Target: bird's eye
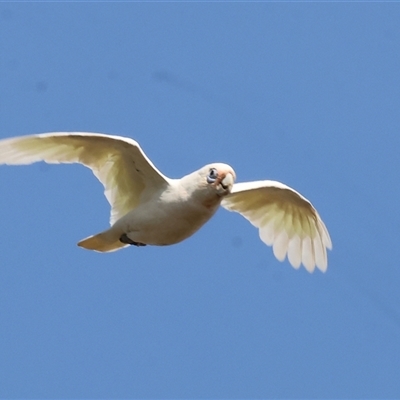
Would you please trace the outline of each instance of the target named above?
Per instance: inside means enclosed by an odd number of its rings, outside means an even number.
[[[215,168],[211,168],[207,177],[207,181],[208,183],[212,183],[215,182],[218,176],[218,173],[216,169]]]

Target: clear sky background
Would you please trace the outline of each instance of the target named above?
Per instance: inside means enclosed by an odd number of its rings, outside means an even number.
[[[52,131],[91,131],[134,137],[158,168],[170,177],[180,177],[210,162],[226,162],[234,167],[239,181],[275,179],[294,187],[314,203],[330,231],[333,243],[327,274],[293,269],[287,261],[281,264],[258,238],[258,231],[242,217],[222,209],[195,236],[176,246],[132,248],[105,255],[77,248],[76,241],[108,227],[109,207],[100,184],[84,166],[36,164],[28,167],[0,167],[0,397],[113,398],[239,397],[254,398],[400,397],[400,211],[400,4],[394,3],[0,3],[0,138]]]

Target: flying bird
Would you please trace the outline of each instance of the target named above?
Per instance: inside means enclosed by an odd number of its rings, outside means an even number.
[[[128,246],[171,245],[183,241],[192,235],[212,217],[220,205],[226,209],[241,214],[257,228],[262,241],[273,248],[273,253],[278,260],[283,261],[287,255],[289,263],[296,269],[302,264],[311,273],[316,267],[322,271],[327,270],[327,250],[332,248],[331,240],[325,225],[313,205],[298,192],[280,182],[268,180],[239,183],[235,183],[236,175],[231,166],[221,163],[209,164],[179,179],[171,179],[160,172],[149,159],[135,140],[129,138],[96,133],[72,132],[56,132],[17,137],[0,140],[0,164],[24,165],[42,161],[49,163],[79,163],[89,168],[103,185],[106,197],[111,206],[110,228],[80,241],[77,246],[100,252],[112,252]]]

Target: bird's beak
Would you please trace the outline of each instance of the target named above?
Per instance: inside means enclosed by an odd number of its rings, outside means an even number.
[[[227,173],[225,177],[222,179],[221,183],[224,188],[232,187],[234,182],[234,179],[232,174],[231,173]]]
[[[222,191],[226,194],[230,192],[233,186],[234,182],[234,178],[232,174],[231,173],[227,173],[224,178],[220,181],[220,185],[223,190]]]

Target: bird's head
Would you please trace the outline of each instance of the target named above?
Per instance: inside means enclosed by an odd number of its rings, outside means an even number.
[[[208,164],[202,168],[183,178],[182,182],[188,194],[199,200],[204,205],[208,208],[211,207],[218,206],[223,197],[227,195],[231,192],[236,176],[234,170],[229,165],[220,163]]]
[[[229,165],[220,163],[216,163],[207,165],[201,169],[199,171],[200,178],[203,179],[203,186],[215,193],[220,197],[223,197],[231,192],[236,176],[235,172]]]

